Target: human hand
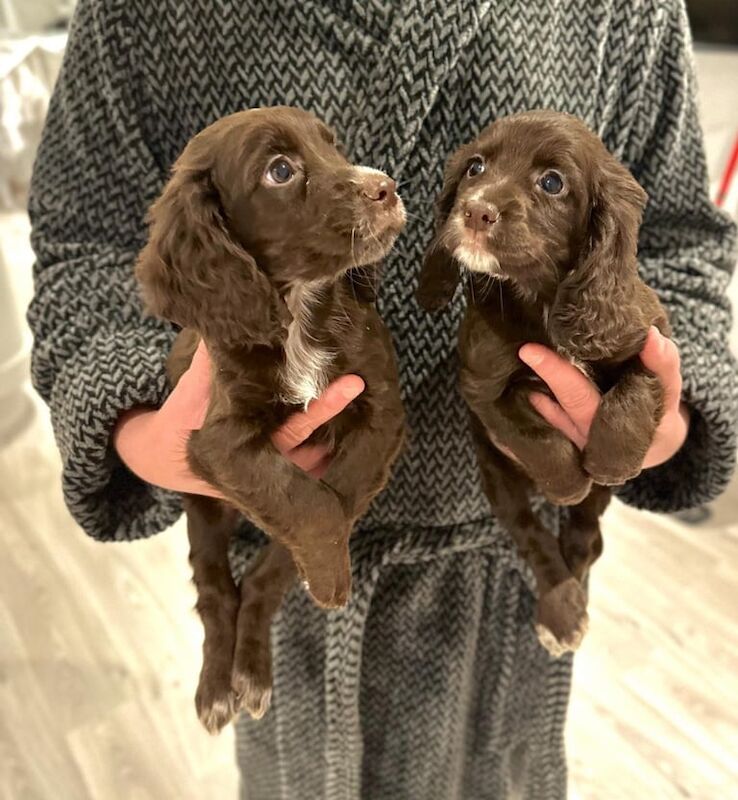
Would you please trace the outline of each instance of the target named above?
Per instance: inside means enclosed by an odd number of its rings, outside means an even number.
[[[188,369],[160,409],[135,408],[122,414],[113,432],[113,444],[120,457],[132,472],[147,482],[170,490],[222,498],[222,494],[214,487],[194,474],[190,469],[186,457],[187,442],[192,431],[202,428],[209,404],[211,364],[206,348],[201,342]],[[358,375],[345,375],[330,384],[321,396],[311,403],[306,411],[293,414],[273,436],[273,442],[279,451],[294,464],[317,479],[323,475],[330,464],[331,454],[327,447],[320,445],[303,445],[304,441],[320,426],[338,414],[365,389],[365,384]]]
[[[519,356],[549,387],[557,400],[542,393],[532,392],[529,401],[540,415],[582,449],[587,443],[591,426],[601,400],[600,392],[593,382],[567,360],[540,344],[526,344],[519,350]],[[689,427],[689,409],[681,400],[682,383],[679,353],[674,342],[661,334],[655,327],[651,327],[640,355],[643,364],[660,379],[664,392],[664,415],[641,467],[646,468],[657,466],[669,460],[685,442]]]

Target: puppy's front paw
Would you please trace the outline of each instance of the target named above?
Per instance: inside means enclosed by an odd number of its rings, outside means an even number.
[[[604,413],[601,408],[590,429],[589,438],[582,455],[582,462],[584,469],[598,484],[607,486],[621,485],[640,474],[645,457],[653,437],[655,426],[654,418],[645,411],[644,430],[639,430],[636,419],[631,425],[620,416]]]
[[[322,577],[312,580],[304,577],[303,585],[318,606],[325,609],[336,609],[345,607],[349,600],[351,582],[350,575],[341,575],[335,579]]]
[[[591,478],[578,471],[569,475],[551,476],[537,482],[540,489],[548,501],[554,504],[564,506],[577,505],[585,499],[591,490],[592,484]]]
[[[195,699],[195,704],[199,719],[208,732],[212,734],[217,734],[232,720],[237,711],[237,697],[231,686],[231,680],[229,672],[225,669],[209,669],[204,667],[201,673]]]
[[[587,600],[584,590],[579,582],[573,576],[555,587],[540,598],[538,602],[536,622],[536,631],[540,642],[552,656],[559,657],[564,653],[578,648],[588,627]]]
[[[296,560],[302,581],[304,587],[319,606],[326,609],[334,609],[344,607],[347,603],[350,595],[351,583],[351,569],[347,537],[344,542],[328,548],[322,553],[311,553],[309,560]]]
[[[645,454],[638,452],[626,454],[622,453],[617,454],[603,454],[601,449],[586,447],[583,454],[583,465],[585,470],[595,483],[605,486],[618,486],[640,475]]]

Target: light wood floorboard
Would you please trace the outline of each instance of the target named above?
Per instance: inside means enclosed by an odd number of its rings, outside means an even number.
[[[0,563],[0,799],[7,800],[192,800],[236,798],[237,787],[232,730],[212,739],[196,721],[192,697],[199,668],[200,626],[194,611],[185,533],[181,523],[157,537],[136,543],[98,544],[88,539],[72,522],[61,498],[58,459],[45,418],[38,414],[32,428],[0,452],[0,529],[4,550]]]

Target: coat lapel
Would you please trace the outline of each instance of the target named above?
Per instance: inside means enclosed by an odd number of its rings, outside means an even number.
[[[425,120],[447,76],[455,67],[460,56],[478,30],[490,8],[492,2],[426,2],[414,0],[398,4],[392,16],[387,42],[382,48],[364,92],[364,102],[374,113],[359,115],[363,122],[356,133],[355,150],[365,159],[376,162],[392,174],[399,174],[403,165],[414,148]]]

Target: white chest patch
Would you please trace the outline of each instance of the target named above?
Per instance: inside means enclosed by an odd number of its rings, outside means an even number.
[[[293,318],[289,326],[285,346],[285,362],[281,371],[282,392],[280,397],[284,402],[301,405],[305,407],[322,393],[327,385],[327,370],[333,358],[333,353],[317,346],[310,332],[311,309],[320,291],[320,285],[306,285],[291,289],[284,299]]]

